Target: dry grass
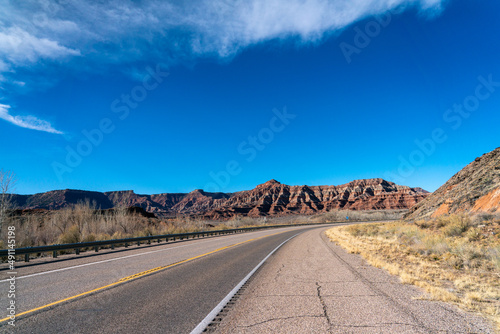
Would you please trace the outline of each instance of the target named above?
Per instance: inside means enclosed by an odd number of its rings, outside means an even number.
[[[403,283],[416,285],[428,292],[432,299],[453,303],[466,310],[479,313],[496,323],[498,331],[500,328],[500,216],[480,215],[471,216],[463,214],[443,216],[428,221],[362,224],[331,228],[326,234],[335,242],[352,253],[359,254],[376,267],[383,268],[393,275],[398,275]]]
[[[4,226],[16,226],[16,241],[17,247],[25,247],[115,239],[153,235],[185,233],[203,231],[229,229],[244,227],[252,227],[266,225],[297,224],[302,223],[315,223],[311,216],[294,216],[267,218],[235,217],[226,221],[211,221],[185,216],[181,216],[174,218],[157,219],[144,217],[138,214],[131,213],[124,207],[119,207],[114,210],[97,210],[94,203],[88,201],[56,211],[46,211],[39,213],[34,213],[18,216],[8,216]],[[7,240],[7,228],[3,228],[0,233],[0,249],[4,248],[3,240]]]
[[[313,216],[312,215],[310,219],[316,222],[334,222],[357,221],[381,221],[394,220],[401,219],[404,213],[408,212],[408,210],[361,210],[357,211],[349,210],[333,210],[326,213],[318,214]]]
[[[225,221],[209,221],[197,218],[183,216],[161,219],[147,218],[137,214],[130,213],[125,207],[126,198],[116,202],[117,208],[113,211],[97,209],[95,204],[87,201],[59,210],[38,213],[24,214],[20,216],[8,216],[4,226],[16,226],[16,247],[25,247],[115,239],[153,235],[195,232],[204,230],[225,229],[271,225],[312,223],[320,223],[336,221],[345,221],[348,215],[350,220],[359,221],[390,219],[400,217],[406,210],[356,211],[342,210],[314,215],[291,215],[276,217],[260,217],[256,218],[239,216]],[[8,229],[4,228],[0,232],[0,249],[4,248],[3,240],[7,240],[6,235]]]
[[[188,217],[181,217],[163,220],[152,218],[147,218],[137,214],[129,212],[126,208],[118,208],[112,211],[108,210],[97,210],[94,204],[87,201],[61,210],[8,217],[5,226],[16,226],[16,241],[17,247],[25,247],[101,240],[105,240],[154,235],[184,233],[215,229],[226,229],[244,226],[257,226],[266,222],[261,219],[237,219],[223,223],[219,222],[209,222]],[[3,228],[1,234],[0,249],[3,249],[6,238],[7,228]]]

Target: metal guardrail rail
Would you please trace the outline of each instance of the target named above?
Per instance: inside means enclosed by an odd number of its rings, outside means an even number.
[[[24,261],[29,263],[29,254],[37,254],[41,253],[52,252],[52,257],[57,259],[58,252],[62,251],[73,250],[78,255],[82,249],[93,249],[96,253],[101,248],[108,246],[112,249],[120,245],[127,247],[132,244],[136,244],[139,246],[144,243],[149,244],[155,241],[159,244],[163,239],[166,242],[179,240],[200,238],[212,236],[216,236],[246,232],[273,228],[312,225],[323,225],[326,223],[317,223],[315,224],[301,224],[275,225],[252,227],[232,229],[207,231],[185,233],[148,236],[98,241],[84,242],[65,244],[59,244],[43,246],[39,246],[20,248],[15,248],[15,252],[9,249],[4,249],[0,250],[0,257],[6,257],[15,253],[16,257],[24,254]]]

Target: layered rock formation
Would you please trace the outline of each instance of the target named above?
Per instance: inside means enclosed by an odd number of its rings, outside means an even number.
[[[339,186],[288,186],[272,180],[258,186],[253,190],[236,193],[225,201],[217,208],[206,213],[206,217],[212,217],[217,219],[226,218],[239,214],[251,216],[280,215],[293,213],[308,214],[320,212],[325,212],[336,209],[365,210],[392,209],[406,209],[414,205],[426,197],[428,193],[424,190],[402,186],[380,179],[370,179],[366,180],[358,180]]]
[[[420,219],[436,217],[445,214],[464,212],[479,212],[500,213],[500,147],[476,159],[456,174],[441,187],[432,194],[412,208],[409,213],[404,217],[407,219]]]
[[[298,213],[307,214],[330,211],[336,209],[365,210],[392,209],[408,209],[425,198],[429,194],[423,189],[397,185],[382,179],[367,179],[354,181],[338,186],[290,186],[271,180],[258,186],[252,190],[233,193],[209,193],[202,190],[195,190],[187,194],[179,193],[169,193],[153,195],[142,195],[136,194],[132,191],[117,191],[104,193],[76,190],[62,190],[33,195],[14,195],[13,199],[16,206],[21,209],[58,209],[80,202],[94,202],[97,208],[107,209],[119,206],[138,206],[149,212],[155,213],[162,216],[169,216],[184,214],[203,217],[209,219],[226,219],[237,215],[254,217],[271,215],[272,216]]]

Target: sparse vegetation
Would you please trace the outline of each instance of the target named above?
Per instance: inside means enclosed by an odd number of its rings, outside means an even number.
[[[409,211],[405,209],[406,210],[362,210],[358,211],[348,210],[333,210],[326,213],[316,215],[311,217],[313,220],[319,222],[333,222],[356,221],[382,221],[402,219],[402,215]]]
[[[10,214],[10,224],[16,226],[16,243],[18,247],[23,247],[87,241],[112,239],[119,236],[128,237],[157,233],[162,229],[169,229],[168,224],[160,223],[155,219],[147,218],[121,209],[113,210],[97,210],[94,204],[87,201],[70,207],[55,211],[46,211],[23,214]]]
[[[361,224],[331,228],[326,234],[335,242],[352,253],[360,254],[372,265],[388,270],[391,274],[399,275],[403,283],[413,284],[425,289],[433,299],[454,303],[467,310],[480,313],[494,321],[500,330],[500,216],[490,215],[479,215],[456,214],[442,216],[434,219],[414,222],[405,222],[401,221],[389,223]]]
[[[183,233],[215,229],[228,229],[240,227],[257,226],[265,224],[280,224],[275,220],[270,220],[263,218],[237,217],[225,222],[210,221],[189,217],[181,217],[165,219],[147,218],[135,213],[130,212],[125,206],[118,205],[114,210],[101,210],[96,208],[95,203],[85,201],[63,209],[54,211],[44,211],[21,214],[13,214],[7,215],[11,224],[16,227],[17,247],[24,247],[114,239],[154,235]],[[282,224],[293,223],[289,219],[285,221],[281,219]]]
[[[290,215],[278,217],[260,217],[256,218],[240,216],[234,217],[226,221],[209,221],[198,218],[183,216],[160,219],[146,217],[130,212],[126,207],[128,200],[126,194],[121,198],[117,198],[115,202],[116,207],[112,210],[99,210],[94,203],[87,200],[60,210],[35,212],[18,214],[11,213],[9,217],[10,221],[16,228],[17,247],[25,247],[88,241],[116,239],[151,235],[184,233],[215,229],[229,229],[254,226],[309,223],[320,223],[346,221],[346,216],[349,216],[349,220],[379,220],[400,217],[406,210],[368,211],[355,211],[343,210],[313,215]],[[2,233],[2,238],[6,237]]]

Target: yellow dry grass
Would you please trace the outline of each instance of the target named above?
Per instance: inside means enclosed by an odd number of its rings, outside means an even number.
[[[330,239],[350,252],[361,255],[373,266],[387,270],[391,274],[399,276],[403,283],[415,285],[424,289],[432,299],[452,303],[468,311],[477,312],[495,323],[500,333],[500,220],[498,216],[488,215],[471,216],[463,214],[442,216],[428,221],[363,224],[335,227],[326,232]]]

